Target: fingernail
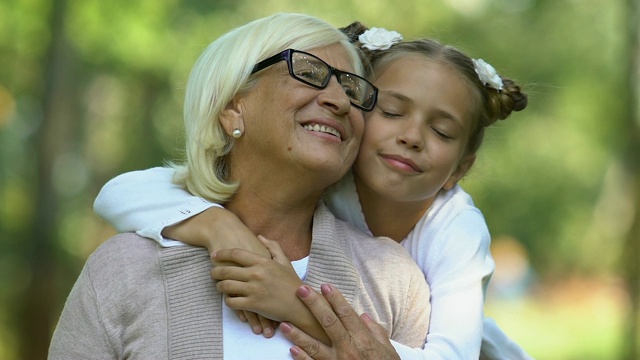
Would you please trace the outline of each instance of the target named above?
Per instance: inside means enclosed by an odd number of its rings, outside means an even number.
[[[259,326],[255,326],[253,327],[252,328],[252,329],[255,335],[256,334],[260,334],[262,330],[263,329]]]
[[[291,325],[288,323],[284,322],[279,325],[280,330],[284,332],[285,333],[289,333],[292,329]]]
[[[328,284],[324,284],[322,285],[321,286],[321,290],[322,294],[327,294],[331,292],[332,290],[332,286]]]
[[[310,293],[310,289],[305,285],[301,285],[297,290],[297,294],[302,298],[306,298]]]
[[[212,259],[216,258],[217,254],[217,251],[212,251],[214,252],[211,252],[210,256]]]
[[[290,353],[294,356],[296,356],[300,354],[300,349],[296,347],[292,347],[291,349],[290,347]]]
[[[367,313],[363,313],[362,316],[364,318],[367,320],[372,320],[371,316]]]
[[[270,337],[273,333],[273,329],[269,328],[265,328],[264,330],[263,328],[263,335],[266,337]]]

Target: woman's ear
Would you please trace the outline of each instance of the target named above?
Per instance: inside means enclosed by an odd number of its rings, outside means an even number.
[[[460,162],[458,166],[443,186],[444,190],[449,190],[453,188],[464,175],[466,175],[473,165],[476,158],[476,154],[469,154],[464,157]]]
[[[244,133],[243,100],[241,96],[235,96],[226,106],[220,115],[219,119],[227,134],[230,136],[237,138],[238,132],[240,135]]]

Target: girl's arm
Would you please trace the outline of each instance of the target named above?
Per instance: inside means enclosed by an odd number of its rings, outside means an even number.
[[[418,222],[418,226],[406,240],[404,245],[422,270],[430,286],[432,311],[431,324],[424,349],[425,353],[433,353],[443,358],[479,358],[483,331],[484,299],[487,284],[494,269],[494,263],[489,251],[490,236],[482,214],[475,207],[458,205],[451,208],[442,208],[441,212],[451,211],[450,216],[434,217],[431,224]]]
[[[482,351],[482,359],[500,359],[507,358],[516,360],[529,359],[524,351],[512,342],[508,351],[492,351],[488,346],[491,342],[504,344],[504,334],[496,327],[486,329],[487,323],[484,317],[484,301],[489,281],[495,267],[490,251],[490,235],[483,215],[473,204],[470,198],[461,190],[448,200],[433,217],[420,222],[403,244],[422,270],[430,286],[432,311],[430,327],[423,353],[425,358],[443,358],[478,359]],[[394,344],[402,358],[410,358],[410,350]]]
[[[212,207],[220,206],[190,194],[172,181],[175,172],[172,168],[157,167],[146,170],[127,172],[116,177],[105,184],[99,193],[94,203],[94,212],[106,220],[120,232],[136,232],[141,236],[153,239],[163,244],[162,230],[168,226],[176,224],[187,219]]]
[[[146,170],[124,173],[107,182],[98,195],[94,203],[94,211],[106,220],[120,232],[135,232],[142,236],[154,239],[164,246],[171,245],[171,238],[191,245],[207,247],[211,251],[228,248],[242,248],[269,257],[269,252],[234,214],[224,209],[221,205],[209,202],[188,192],[172,182],[175,171],[170,168],[157,167]]]

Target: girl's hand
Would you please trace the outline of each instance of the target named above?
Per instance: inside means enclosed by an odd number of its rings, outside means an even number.
[[[288,339],[296,345],[289,350],[295,360],[309,359],[323,360],[334,359],[362,359],[399,360],[400,358],[391,344],[384,329],[367,315],[358,316],[351,306],[337,289],[330,285],[321,285],[322,295],[305,285],[298,289],[297,294],[308,307],[321,324],[333,345],[328,347],[291,324],[285,322],[281,324],[280,328]]]
[[[163,236],[174,239],[196,246],[206,247],[210,253],[222,249],[241,248],[268,258],[272,257],[269,251],[239,219],[235,214],[223,208],[217,207],[212,207],[203,212],[175,225],[165,228],[162,232]],[[250,311],[236,310],[237,316],[244,322],[248,322],[255,334],[262,334],[268,338],[274,336],[276,323]],[[212,259],[213,265],[218,264]],[[230,263],[225,265],[234,265]]]
[[[243,266],[216,266],[211,272],[212,278],[219,280],[217,284],[217,290],[233,297],[227,296],[224,302],[231,308],[244,311],[244,316],[249,311],[258,314],[258,321],[254,320],[252,327],[257,334],[258,322],[268,338],[274,333],[269,326],[268,319],[293,322],[307,333],[325,344],[330,344],[330,340],[314,316],[304,303],[296,296],[296,289],[303,284],[288,259],[277,242],[268,240],[259,235],[259,240],[269,249],[272,259],[266,259],[252,253],[238,249],[224,250],[212,253],[212,258],[219,262],[230,262]]]
[[[271,320],[253,312],[245,310],[235,310],[236,314],[242,322],[248,322],[253,332],[257,335],[262,333],[265,338],[271,338],[275,334],[275,330],[279,323]]]
[[[236,310],[236,313],[242,322],[248,322],[255,334],[259,334],[262,333],[264,337],[269,338],[275,334],[275,330],[278,325],[278,321],[273,321],[259,314],[246,310]],[[291,266],[290,260],[287,257],[277,242],[271,241],[260,235],[259,234],[258,239],[269,251],[273,260],[285,266]]]
[[[244,310],[234,310],[242,322],[248,322],[255,334],[259,334],[262,333],[264,337],[269,338],[273,336],[278,323],[252,311]],[[260,235],[259,234],[258,239],[269,251],[273,260],[285,266],[291,266],[290,260],[286,256],[277,242],[271,241]]]
[[[215,262],[224,264],[233,263],[240,266],[226,265],[217,265],[211,271],[212,278],[219,281],[215,286],[218,291],[227,295],[225,302],[230,308],[237,310],[247,310],[276,321],[290,320],[291,310],[300,305],[300,301],[295,294],[295,290],[303,283],[282,251],[279,247],[274,247],[274,259],[264,257],[242,249],[225,249],[212,253],[212,258]]]

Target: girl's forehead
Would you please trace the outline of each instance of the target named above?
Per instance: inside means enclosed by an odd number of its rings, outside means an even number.
[[[395,83],[411,83],[416,82],[424,78],[428,74],[432,74],[429,76],[446,75],[451,75],[451,69],[442,62],[418,55],[408,55],[394,59],[378,70],[375,75],[375,82],[388,84]]]
[[[466,96],[470,92],[475,92],[473,83],[453,64],[441,60],[418,54],[407,54],[392,61],[375,73],[374,85],[378,86],[381,90],[385,87],[406,87],[410,84],[417,86],[434,88],[435,83],[444,86],[450,82],[454,82],[458,84],[457,88],[460,92],[463,88]]]
[[[384,73],[388,68],[396,67],[411,68],[439,68],[452,67],[451,65],[440,59],[435,59],[426,55],[420,54],[411,53],[407,53],[396,57],[390,60],[384,67],[380,73]]]

